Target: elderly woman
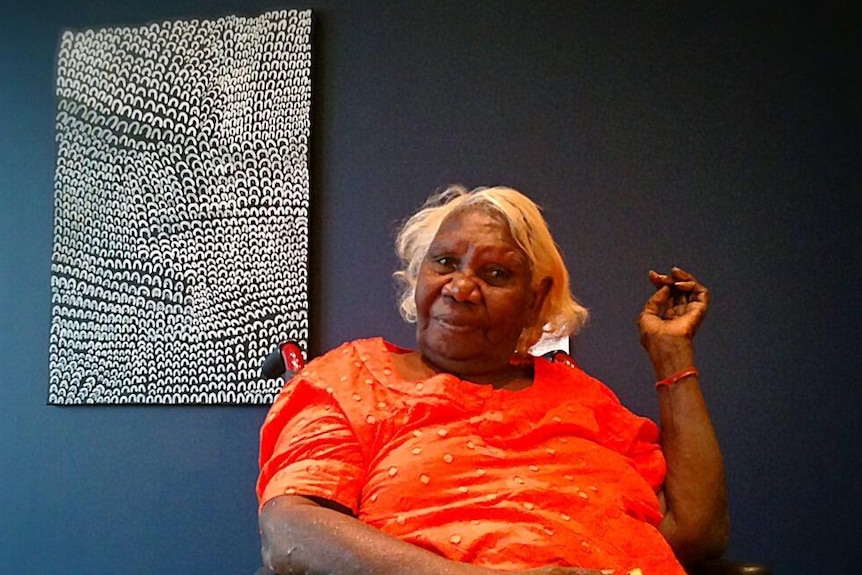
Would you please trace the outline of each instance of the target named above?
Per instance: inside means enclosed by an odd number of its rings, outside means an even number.
[[[268,569],[283,574],[477,575],[501,572],[545,574],[623,573],[682,574],[684,564],[720,554],[726,547],[728,528],[722,460],[694,366],[692,340],[708,309],[708,292],[692,275],[675,267],[670,274],[649,273],[656,290],[639,315],[640,339],[654,366],[662,427],[627,410],[607,387],[569,362],[530,357],[528,351],[543,335],[563,336],[575,333],[588,314],[571,295],[567,269],[536,204],[515,190],[498,187],[473,190],[451,188],[431,199],[402,228],[396,245],[405,267],[394,275],[403,285],[400,307],[405,318],[416,323],[416,350],[404,349],[378,338],[349,342],[311,362],[287,384],[273,405],[261,432],[261,470],[258,486],[263,559]]]

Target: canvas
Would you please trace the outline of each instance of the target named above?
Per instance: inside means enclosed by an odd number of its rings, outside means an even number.
[[[308,348],[309,145],[311,93],[311,11],[272,11],[256,17],[228,16],[220,19],[171,21],[136,27],[64,32],[58,53],[54,243],[52,257],[49,404],[259,404],[270,403],[281,384],[261,377],[260,363],[278,342],[291,339]]]

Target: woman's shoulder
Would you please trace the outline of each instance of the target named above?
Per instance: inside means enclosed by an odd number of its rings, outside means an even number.
[[[657,427],[651,420],[632,411],[622,403],[616,393],[605,383],[574,364],[559,363],[541,359],[544,364],[544,368],[536,367],[542,374],[544,387],[553,389],[544,395],[554,398],[571,413],[590,414],[602,431],[602,441],[610,445],[622,444],[625,449],[632,437],[641,435],[644,439],[657,437]]]
[[[368,384],[369,378],[376,380],[381,379],[382,374],[391,372],[391,360],[390,353],[404,350],[380,337],[371,337],[347,341],[312,359],[294,376],[294,380],[328,388],[345,390],[354,387],[360,380]]]
[[[356,361],[366,361],[374,357],[383,357],[390,349],[398,347],[379,336],[351,340],[334,347],[309,361],[307,368],[317,367],[324,365]]]
[[[620,403],[619,399],[609,386],[599,379],[586,371],[568,354],[562,352],[554,357],[543,356],[535,359],[536,380],[545,388],[553,388],[566,395],[575,394],[582,399],[590,398],[594,401],[609,402],[616,404]]]

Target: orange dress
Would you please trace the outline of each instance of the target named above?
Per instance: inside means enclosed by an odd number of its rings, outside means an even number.
[[[629,412],[606,386],[577,368],[540,359],[534,361],[534,385],[519,391],[496,390],[443,373],[421,381],[403,381],[395,371],[389,352],[407,352],[378,338],[349,342],[311,362],[287,384],[274,403],[261,430],[260,473],[257,489],[260,504],[285,493],[326,498],[351,509],[359,520],[403,540],[446,557],[502,571],[552,565],[616,570],[623,573],[639,567],[645,575],[685,575],[657,526],[662,518],[656,493],[665,478],[665,461],[658,442],[660,430],[652,421]]]

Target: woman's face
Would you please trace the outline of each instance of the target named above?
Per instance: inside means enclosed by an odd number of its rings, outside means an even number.
[[[451,216],[444,221],[431,244],[420,268],[416,287],[417,327],[417,346],[425,358],[444,370],[460,375],[493,374],[507,369],[523,327],[532,323],[537,316],[547,291],[543,281],[542,287],[533,288],[529,260],[513,239],[507,226],[501,218],[480,210],[468,210]]]

